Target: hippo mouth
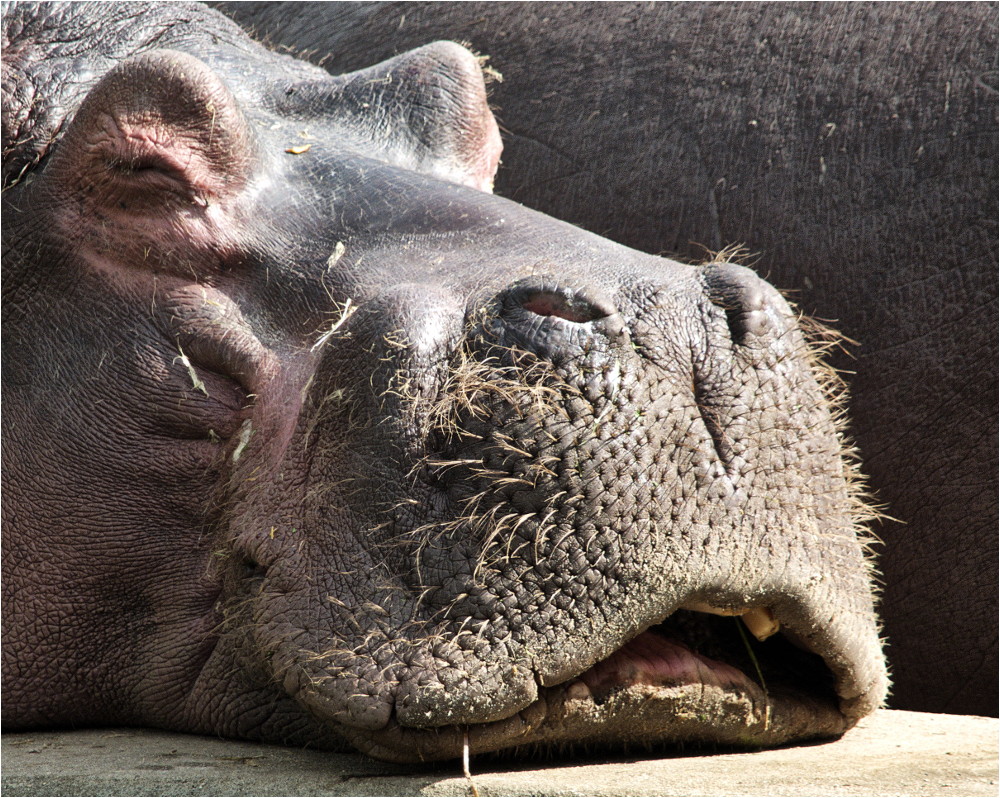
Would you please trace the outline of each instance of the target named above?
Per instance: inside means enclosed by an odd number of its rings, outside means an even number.
[[[403,727],[395,720],[378,732],[345,731],[352,744],[368,754],[395,761],[441,760],[469,753],[557,746],[561,752],[580,745],[617,749],[683,746],[754,748],[839,737],[868,712],[837,696],[856,692],[836,676],[821,656],[808,650],[795,633],[782,626],[768,609],[758,608],[740,612],[698,604],[699,610],[679,609],[659,623],[638,634],[608,656],[563,683],[540,687],[537,699],[510,717],[485,723],[420,729]]]

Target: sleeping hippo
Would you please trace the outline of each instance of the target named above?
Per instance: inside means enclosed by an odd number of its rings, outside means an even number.
[[[835,338],[793,311],[776,290],[747,269],[721,260],[697,267],[640,253],[490,194],[501,148],[477,56],[441,41],[339,77],[256,45],[223,16],[195,4],[10,4],[3,11],[4,391],[3,709],[5,729],[124,724],[364,752],[396,761],[440,759],[512,746],[700,742],[755,746],[836,737],[882,703],[888,686],[873,601],[863,485],[843,429],[839,382],[821,357]]]
[[[505,139],[495,192],[643,251],[699,261],[705,250],[745,245],[757,271],[789,293],[802,310],[830,320],[855,343],[831,354],[831,364],[850,372],[852,431],[873,489],[890,518],[875,525],[884,591],[879,605],[893,682],[891,706],[907,710],[997,715],[998,546],[997,423],[998,14],[989,3],[749,3],[241,2],[216,5],[274,46],[293,49],[332,72],[345,72],[439,38],[455,38],[490,56],[489,67],[504,77],[489,89]]]

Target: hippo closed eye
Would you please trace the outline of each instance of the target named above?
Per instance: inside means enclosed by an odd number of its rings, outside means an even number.
[[[835,380],[821,364],[815,339],[775,289],[743,267],[721,262],[698,268],[636,252],[489,194],[501,146],[476,57],[453,43],[434,43],[365,70],[337,77],[258,47],[226,20],[196,5],[7,5],[4,15],[4,122],[5,416],[4,716],[9,728],[116,723],[336,748],[346,743],[387,760],[433,759],[522,745],[550,743],[711,742],[766,745],[837,736],[882,703],[886,682],[861,528],[868,515],[837,419]]]

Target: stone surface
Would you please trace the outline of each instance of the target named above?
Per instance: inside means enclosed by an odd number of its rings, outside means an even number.
[[[509,758],[504,760],[472,759],[473,780],[480,795],[612,796],[795,795],[996,796],[998,792],[998,719],[882,710],[837,742],[762,752],[655,757],[639,755],[540,762]],[[5,796],[106,795],[385,795],[463,796],[472,794],[470,780],[463,778],[460,763],[420,767],[388,765],[357,755],[324,753],[144,730],[99,730],[3,735],[2,791]]]

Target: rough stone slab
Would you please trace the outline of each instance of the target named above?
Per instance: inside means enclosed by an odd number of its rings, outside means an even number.
[[[473,759],[472,767],[476,787],[481,795],[774,796],[997,796],[1000,720],[883,710],[868,719],[837,742],[771,751],[663,757],[638,756],[542,763]],[[471,787],[458,762],[419,767],[388,765],[358,755],[325,753],[145,730],[99,730],[5,735],[2,740],[2,791],[5,796],[246,795],[467,796]]]

